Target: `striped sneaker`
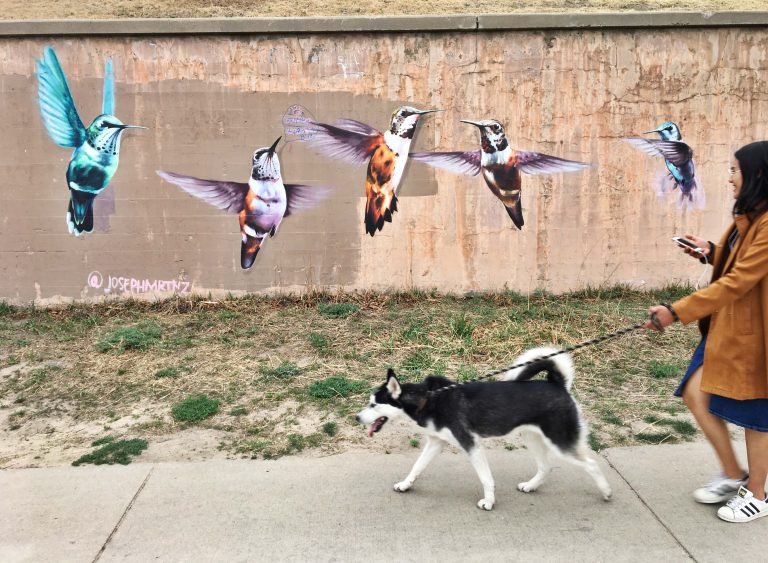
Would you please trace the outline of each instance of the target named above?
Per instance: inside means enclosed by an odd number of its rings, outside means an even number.
[[[742,486],[746,485],[747,479],[746,473],[742,480],[730,479],[720,475],[711,480],[708,484],[694,491],[693,496],[695,501],[704,504],[712,504],[724,502],[734,496]]]
[[[768,515],[768,502],[756,499],[750,491],[744,487],[740,487],[736,496],[730,499],[725,506],[719,508],[717,514],[720,519],[730,522],[739,523],[755,520],[763,516]]]

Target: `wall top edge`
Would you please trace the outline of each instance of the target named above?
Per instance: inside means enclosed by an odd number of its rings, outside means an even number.
[[[341,33],[372,32],[514,30],[636,28],[768,26],[768,11],[726,12],[646,12],[486,14],[474,15],[316,17],[286,18],[194,18],[160,19],[84,20],[0,20],[0,36],[154,35],[245,34]]]

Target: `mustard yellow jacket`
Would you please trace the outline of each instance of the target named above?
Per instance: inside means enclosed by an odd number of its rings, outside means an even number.
[[[768,318],[768,213],[763,213],[752,221],[747,215],[738,215],[719,243],[713,247],[714,256],[709,257],[714,267],[713,282],[708,286],[672,304],[682,323],[686,324],[711,315],[710,325],[704,356],[704,367],[701,387],[703,391],[740,400],[760,398],[768,398],[768,367],[766,363],[766,350],[768,346],[768,331],[766,325]],[[724,252],[734,225],[738,229],[739,238],[731,253]]]

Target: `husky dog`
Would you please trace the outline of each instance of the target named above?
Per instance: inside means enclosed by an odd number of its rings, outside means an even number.
[[[467,454],[483,486],[484,496],[477,504],[480,509],[491,510],[495,502],[495,485],[480,438],[501,437],[519,431],[527,448],[535,458],[539,471],[529,480],[518,484],[518,490],[528,493],[535,491],[544,481],[551,470],[550,455],[566,460],[584,469],[594,480],[604,499],[609,501],[612,491],[597,462],[590,457],[586,440],[588,432],[578,405],[570,392],[574,374],[573,362],[569,356],[563,354],[549,359],[543,359],[528,366],[505,372],[501,382],[471,382],[434,394],[435,390],[455,383],[445,377],[431,376],[418,384],[400,383],[392,369],[388,370],[386,382],[371,396],[369,405],[355,416],[358,422],[369,426],[369,437],[379,431],[389,419],[405,414],[426,430],[426,445],[407,477],[393,486],[396,491],[404,492],[410,489],[417,478],[447,443],[463,449]],[[550,348],[530,349],[514,363],[523,363],[557,351]],[[546,380],[530,380],[543,370],[547,373]]]

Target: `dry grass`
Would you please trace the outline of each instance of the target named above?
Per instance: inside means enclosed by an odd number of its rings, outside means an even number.
[[[199,0],[4,0],[2,19],[82,19],[192,17],[265,17],[387,15],[450,14],[479,14],[533,12],[653,11],[658,10],[685,11],[765,10],[765,0],[494,0],[442,0],[438,2],[423,0],[390,0],[386,2],[345,2],[337,0],[235,0],[221,1]]]
[[[203,299],[176,299],[157,303],[125,302],[51,310],[18,309],[0,305],[0,401],[3,441],[39,439],[66,440],[68,428],[87,428],[77,440],[90,442],[118,422],[124,438],[170,436],[189,426],[173,420],[170,407],[189,396],[202,394],[221,402],[219,412],[199,425],[221,432],[220,447],[231,455],[274,457],[313,447],[332,452],[359,444],[364,434],[350,416],[364,404],[368,390],[382,382],[386,367],[393,366],[404,380],[416,381],[435,372],[461,381],[510,364],[526,348],[547,343],[565,347],[637,322],[651,303],[672,299],[686,287],[645,294],[620,288],[555,296],[506,293],[457,297],[423,293],[377,294],[322,294],[293,298],[250,297],[213,302]],[[676,327],[661,336],[640,331],[577,353],[575,359],[580,369],[574,389],[592,425],[595,447],[638,443],[634,432],[648,430],[647,415],[666,417],[680,411],[679,402],[670,395],[698,338],[694,328]],[[366,383],[347,395],[318,399],[310,386],[333,376]],[[336,422],[339,432],[333,437],[321,430],[329,422]],[[668,430],[665,441],[687,437]],[[358,306],[328,308],[328,302]],[[7,453],[0,466],[15,458]],[[54,418],[60,426],[52,432]]]

